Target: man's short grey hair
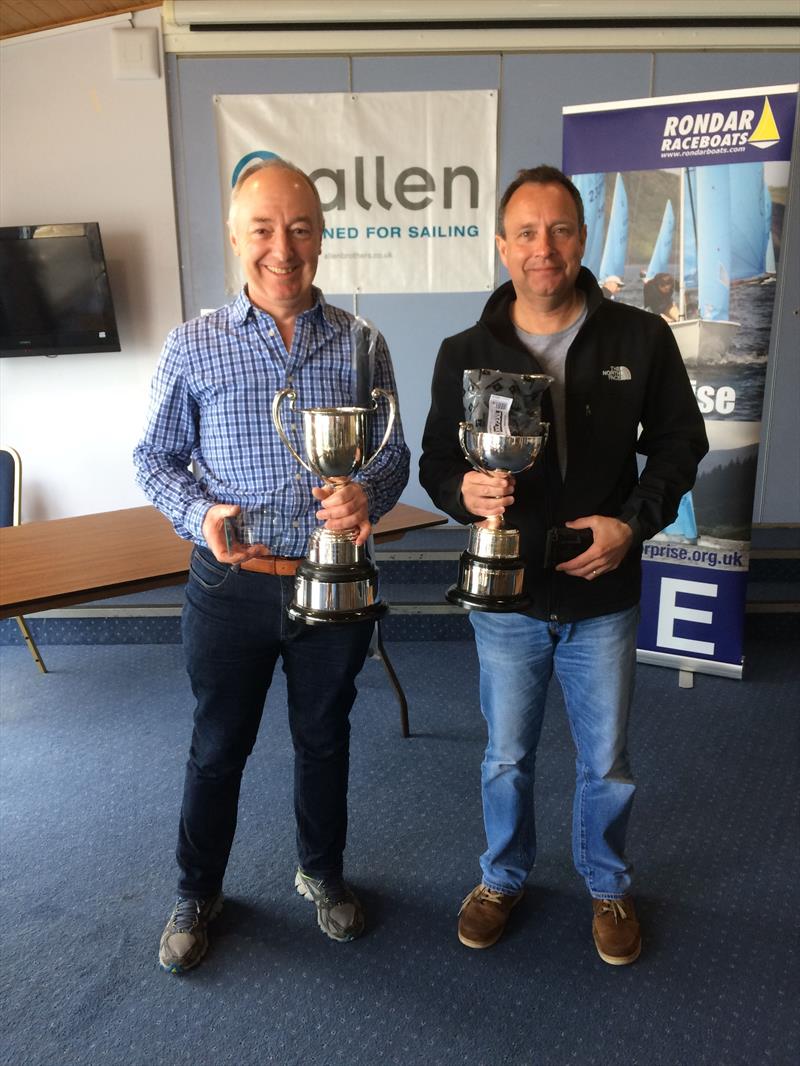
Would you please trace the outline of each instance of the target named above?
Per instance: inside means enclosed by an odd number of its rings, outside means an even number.
[[[237,203],[242,187],[254,175],[264,170],[275,168],[282,169],[298,175],[309,188],[313,196],[316,207],[316,221],[322,234],[324,227],[324,216],[319,193],[314,183],[302,169],[288,160],[278,157],[273,157],[268,159],[259,159],[250,164],[242,170],[235,183],[231,192],[228,216],[228,225],[232,226],[235,216]]]

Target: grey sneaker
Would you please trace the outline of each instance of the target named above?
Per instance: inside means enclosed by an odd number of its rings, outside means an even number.
[[[162,969],[172,974],[182,974],[198,964],[206,953],[208,947],[207,924],[220,913],[223,905],[223,895],[221,892],[208,899],[201,900],[179,897],[161,937],[159,949],[159,963]]]
[[[336,941],[345,942],[353,940],[363,932],[364,918],[360,902],[342,878],[315,879],[298,868],[295,879],[295,887],[298,893],[316,904],[318,925],[325,934]]]

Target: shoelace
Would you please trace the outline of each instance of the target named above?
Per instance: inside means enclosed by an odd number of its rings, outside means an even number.
[[[202,901],[189,898],[179,898],[176,905],[172,918],[172,927],[175,932],[187,932],[194,928],[197,923],[200,913]]]
[[[627,916],[626,912],[620,900],[612,899],[601,901],[601,906],[598,912],[598,917],[610,912],[613,915],[615,924],[621,920],[625,920]]]
[[[319,894],[320,902],[327,906],[332,907],[348,901],[346,888],[343,881],[331,879],[327,880],[307,878],[307,880],[312,882],[316,890]]]
[[[474,889],[463,901],[459,913],[463,910],[467,903],[473,900],[478,903],[482,903],[486,902],[498,905],[502,905],[504,898],[504,894],[498,891],[489,888],[485,886],[481,886],[477,893]]]
[[[348,902],[347,892],[343,882],[338,882],[331,884],[326,882],[324,886],[325,899],[329,906],[336,906],[340,904]]]

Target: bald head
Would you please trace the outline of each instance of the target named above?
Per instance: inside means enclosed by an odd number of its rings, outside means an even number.
[[[265,160],[259,160],[251,164],[241,172],[231,192],[228,217],[228,228],[234,228],[236,214],[243,187],[253,178],[260,173],[276,169],[286,171],[297,176],[299,180],[303,182],[310,192],[315,203],[315,220],[321,233],[324,228],[324,217],[319,195],[316,187],[303,170],[287,160],[280,158],[272,158]]]

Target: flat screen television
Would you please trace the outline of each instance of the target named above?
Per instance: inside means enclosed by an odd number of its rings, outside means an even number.
[[[0,356],[48,355],[121,351],[98,223],[91,222],[0,227]]]

